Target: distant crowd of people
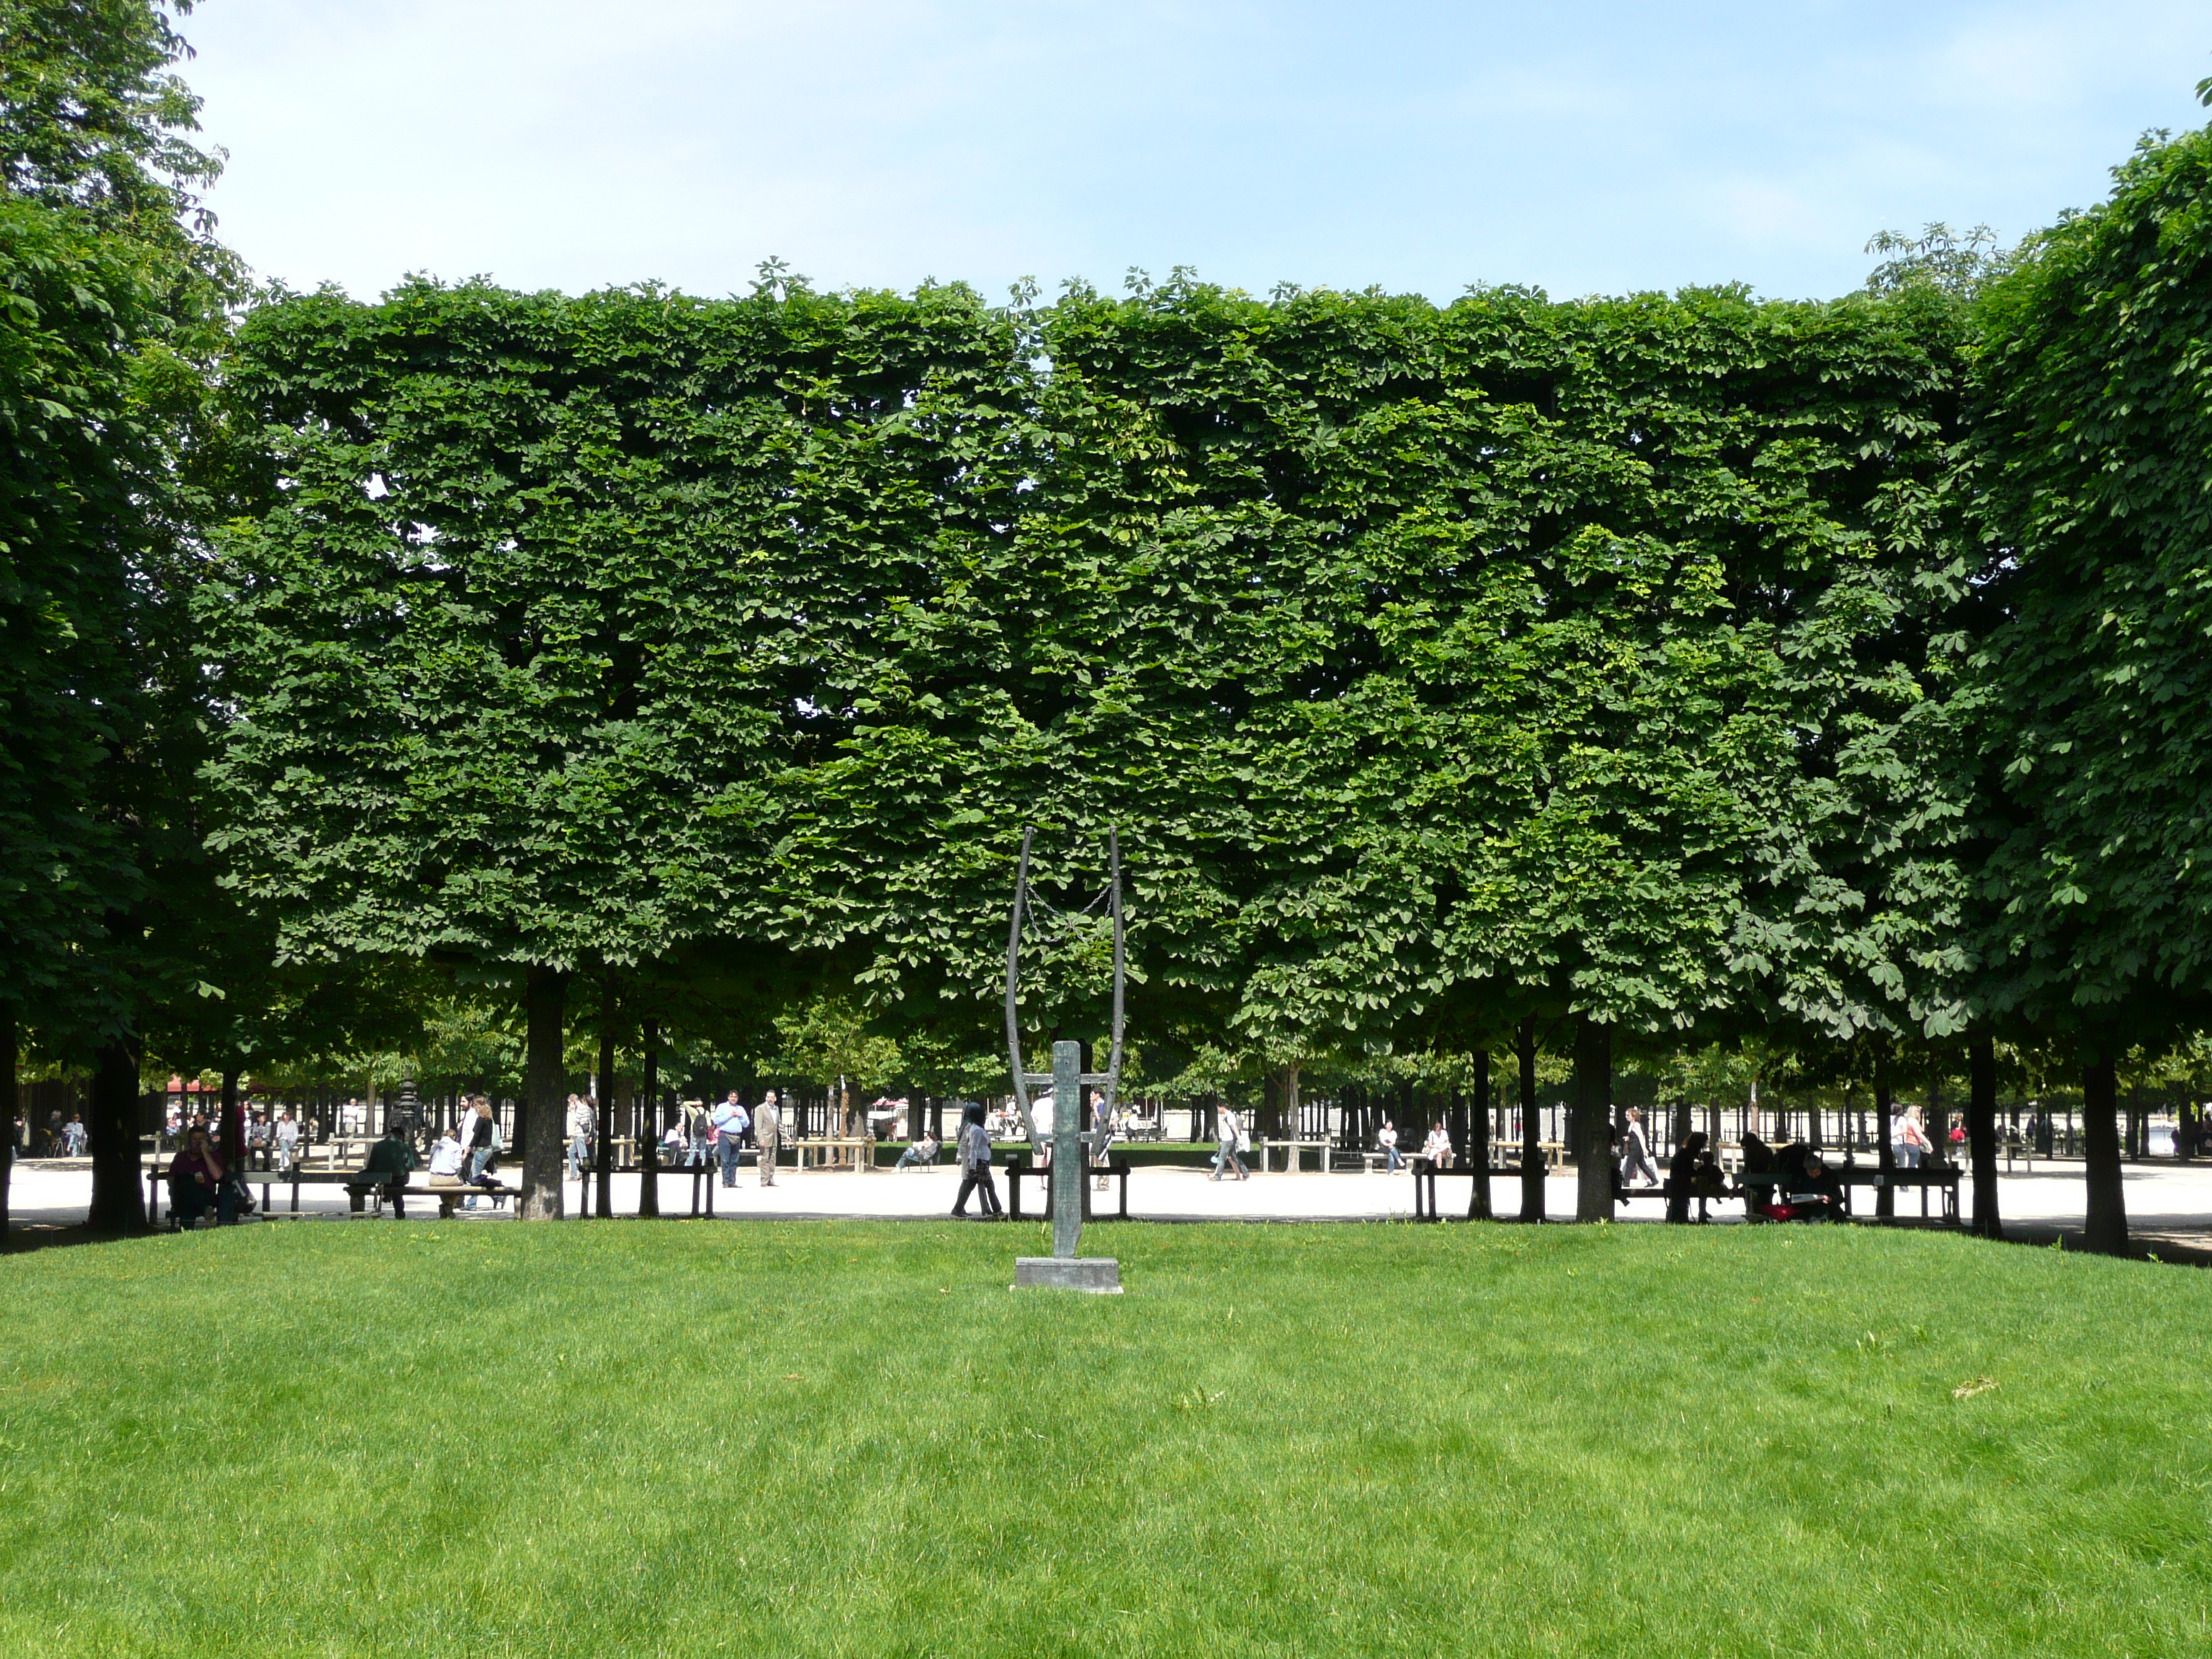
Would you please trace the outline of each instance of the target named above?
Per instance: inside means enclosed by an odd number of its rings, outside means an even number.
[[[1775,1146],[1747,1129],[1734,1180],[1702,1132],[1688,1133],[1670,1155],[1662,1177],[1639,1109],[1628,1108],[1612,1133],[1614,1194],[1662,1191],[1669,1222],[1707,1221],[1712,1201],[1740,1199],[1749,1213],[1777,1220],[1825,1220],[1847,1212],[1843,1183],[1821,1148],[1799,1141]],[[242,1119],[242,1153],[234,1170],[226,1164],[219,1127],[204,1113],[172,1109],[163,1127],[163,1142],[177,1148],[167,1169],[173,1219],[179,1224],[228,1222],[252,1211],[248,1174],[289,1175],[318,1135],[314,1121],[284,1107],[248,1109]],[[471,1188],[465,1207],[502,1206],[512,1190],[497,1178],[506,1141],[489,1097],[477,1094],[461,1099],[458,1123],[438,1132],[422,1157],[413,1121],[396,1115],[349,1184],[356,1194],[380,1191],[400,1213],[408,1177],[427,1162],[429,1185]],[[722,1187],[735,1188],[741,1164],[753,1163],[762,1187],[775,1186],[778,1153],[786,1133],[781,1096],[770,1088],[750,1107],[735,1089],[719,1103],[684,1100],[659,1143],[663,1169],[718,1170]],[[963,1116],[949,1148],[963,1176],[952,1213],[964,1218],[975,1197],[982,1219],[1004,1214],[992,1175],[994,1143],[1024,1135],[1018,1107],[958,1103]],[[1954,1115],[1939,1146],[1918,1103],[1899,1103],[1886,1129],[1892,1168],[1911,1173],[1965,1159],[1964,1120]],[[82,1157],[88,1138],[82,1113],[54,1111],[43,1126],[9,1125],[29,1156]],[[1216,1110],[1216,1149],[1208,1166],[1209,1180],[1249,1180],[1250,1127],[1238,1109],[1224,1104]],[[573,1093],[568,1099],[566,1164],[570,1178],[584,1179],[592,1169],[600,1126],[593,1103]],[[921,1122],[895,1164],[898,1171],[935,1167],[948,1148]],[[1097,1090],[1089,1094],[1091,1160],[1101,1164],[1121,1126]],[[1447,1170],[1460,1161],[1446,1120],[1437,1117],[1413,1158]],[[1395,1122],[1386,1116],[1374,1133],[1373,1166],[1396,1172],[1409,1163]],[[1049,1092],[1030,1103],[1040,1168],[1051,1165],[1055,1104]],[[2053,1132],[2049,1117],[2033,1112],[2012,1138],[2037,1146]],[[869,1111],[871,1141],[877,1120],[907,1115],[908,1102],[883,1098]],[[2212,1154],[2212,1115],[2190,1122],[2203,1139],[2188,1150]]]

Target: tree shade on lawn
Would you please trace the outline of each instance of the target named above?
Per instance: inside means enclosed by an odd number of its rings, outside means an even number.
[[[934,1224],[654,1224],[572,1230],[439,1223],[259,1226],[16,1256],[0,1314],[0,1650],[70,1659],[144,1642],[176,1653],[763,1653],[1566,1655],[2199,1655],[2212,1589],[2202,1516],[2212,1448],[2173,1429],[2212,1406],[2190,1331],[2212,1319],[2212,1278],[2142,1264],[1879,1229],[1102,1226],[1129,1289],[1121,1298],[1010,1296],[1008,1233]]]

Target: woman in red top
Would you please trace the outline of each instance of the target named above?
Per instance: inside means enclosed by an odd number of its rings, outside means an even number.
[[[235,1219],[235,1200],[225,1178],[227,1173],[219,1156],[214,1152],[204,1129],[196,1127],[189,1132],[185,1146],[173,1158],[169,1172],[173,1224],[193,1224],[213,1210],[220,1224],[231,1224]]]

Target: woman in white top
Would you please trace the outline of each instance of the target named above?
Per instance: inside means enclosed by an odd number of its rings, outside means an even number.
[[[1051,1093],[1046,1093],[1031,1101],[1030,1110],[1030,1118],[1040,1149],[1037,1158],[1038,1168],[1048,1168],[1052,1161],[1055,1100]]]
[[[432,1147],[428,1173],[433,1184],[462,1185],[465,1156],[463,1148],[454,1129],[447,1128]]]
[[[1428,1135],[1422,1149],[1422,1155],[1431,1161],[1437,1169],[1449,1169],[1454,1157],[1454,1151],[1444,1121],[1438,1120]]]

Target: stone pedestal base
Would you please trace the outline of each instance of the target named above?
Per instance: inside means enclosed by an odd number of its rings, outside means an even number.
[[[1054,1288],[1102,1294],[1122,1294],[1117,1259],[1107,1258],[1017,1258],[1014,1288]]]

